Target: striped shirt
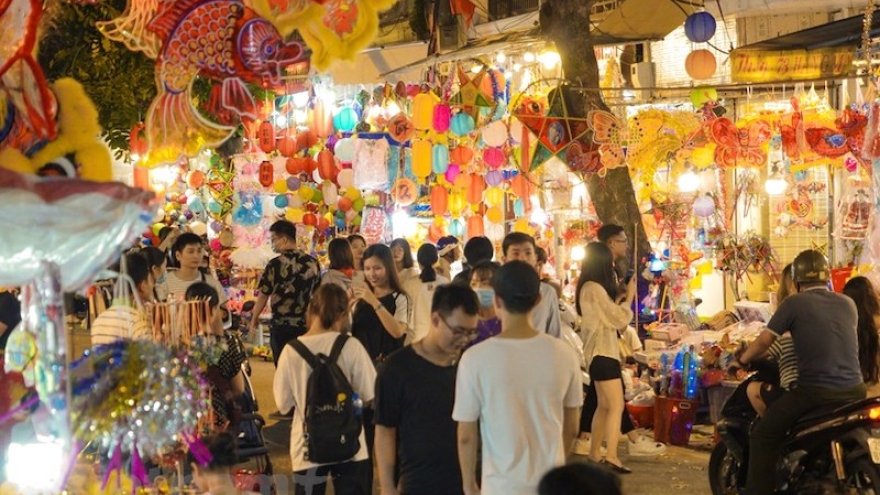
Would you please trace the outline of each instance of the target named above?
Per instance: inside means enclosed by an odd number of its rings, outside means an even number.
[[[205,275],[200,272],[195,279],[189,280],[184,280],[178,277],[178,271],[168,271],[165,283],[163,287],[158,292],[167,294],[167,299],[169,302],[182,301],[189,286],[197,282],[204,282],[212,286],[218,293],[220,306],[226,303],[229,299],[223,287],[217,279],[211,275]]]
[[[152,336],[149,326],[143,312],[136,308],[120,303],[114,303],[111,307],[104,311],[95,319],[90,328],[91,340],[92,345],[109,344],[124,339],[148,339]]]
[[[780,379],[780,386],[785,390],[791,390],[792,386],[797,383],[798,375],[797,356],[796,356],[793,342],[790,334],[785,334],[775,340],[768,350],[769,356],[778,364]]]

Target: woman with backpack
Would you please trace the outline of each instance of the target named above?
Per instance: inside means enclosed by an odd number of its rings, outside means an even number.
[[[376,371],[367,352],[358,340],[339,333],[348,319],[349,298],[342,288],[334,284],[326,284],[319,287],[312,297],[307,313],[308,332],[286,345],[280,355],[273,386],[276,403],[280,411],[294,410],[291,428],[290,452],[295,485],[294,495],[325,495],[327,476],[332,476],[335,494],[340,495],[371,495],[372,468],[360,418],[360,403],[367,403],[373,400]]]

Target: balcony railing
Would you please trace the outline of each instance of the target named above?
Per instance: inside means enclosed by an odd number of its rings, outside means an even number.
[[[488,5],[489,15],[491,20],[501,19],[523,14],[537,10],[539,6],[539,0],[489,0]]]

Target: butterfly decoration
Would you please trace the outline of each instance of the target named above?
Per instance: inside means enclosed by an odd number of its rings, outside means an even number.
[[[765,120],[754,120],[739,127],[728,118],[723,117],[714,120],[710,123],[709,134],[711,140],[717,144],[714,156],[716,164],[723,167],[735,167],[739,166],[752,167],[760,167],[766,165],[767,153],[762,147],[772,136],[771,126]]]
[[[625,165],[626,157],[626,147],[628,134],[627,123],[611,113],[603,110],[593,110],[588,115],[588,122],[592,135],[593,142],[599,145],[602,169],[598,172],[600,176],[605,176],[607,170]]]

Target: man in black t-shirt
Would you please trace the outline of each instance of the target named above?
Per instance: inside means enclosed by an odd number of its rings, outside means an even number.
[[[851,299],[828,290],[829,268],[825,256],[813,249],[799,253],[792,264],[792,278],[798,289],[798,293],[787,298],[782,302],[762,333],[736,361],[737,365],[743,366],[764,354],[773,342],[786,331],[790,332],[797,357],[798,377],[795,387],[773,403],[751,433],[746,494],[751,495],[771,495],[774,491],[774,476],[777,459],[787,433],[799,419],[820,406],[849,402],[864,398],[866,393],[859,364],[857,326],[858,315],[855,305]]]
[[[6,291],[0,291],[0,351],[4,351],[9,337],[12,331],[21,321],[21,306],[17,296],[17,290],[10,290]]]
[[[452,417],[455,389],[456,361],[463,347],[472,339],[476,332],[479,304],[476,294],[470,287],[451,284],[437,287],[432,300],[430,328],[425,338],[390,355],[379,371],[376,383],[375,416],[376,427],[375,450],[382,495],[462,495],[462,483],[457,452],[456,424]],[[399,482],[395,483],[395,467],[399,467]]]

